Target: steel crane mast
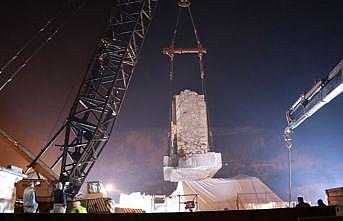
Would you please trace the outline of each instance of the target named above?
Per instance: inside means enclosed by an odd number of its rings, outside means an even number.
[[[64,124],[41,151],[29,166],[34,168],[38,161],[46,155],[48,151],[59,149],[60,153],[55,161],[49,165],[51,169],[55,169],[59,170],[59,181],[63,182],[67,187],[66,192],[72,197],[76,195],[80,189],[84,181],[109,139],[111,132],[120,112],[131,78],[136,66],[138,57],[144,41],[147,32],[152,19],[153,12],[157,5],[158,0],[116,0],[113,4],[111,15],[103,35],[97,44],[95,52],[78,92],[77,96],[71,108],[68,116]]]
[[[303,94],[298,98],[294,104],[290,106],[286,113],[286,118],[288,124],[284,131],[285,135],[285,139],[290,149],[291,145],[291,135],[292,131],[296,128],[308,118],[318,111],[322,107],[343,92],[343,60],[341,60],[331,72],[323,79],[319,81],[307,92]]]

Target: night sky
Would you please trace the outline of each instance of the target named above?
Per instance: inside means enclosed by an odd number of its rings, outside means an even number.
[[[241,174],[257,176],[286,201],[288,188],[287,151],[281,136],[286,123],[285,111],[302,93],[311,88],[316,80],[325,77],[343,57],[343,26],[342,1],[270,1],[192,0],[192,10],[202,43],[208,50],[205,60],[210,117],[215,137],[215,150],[222,153],[225,164],[215,177],[229,177]],[[105,25],[111,4],[110,0],[103,1],[89,0],[76,16],[65,22],[83,0],[35,1],[3,0],[0,18],[0,67],[4,64],[53,16],[67,3],[71,2],[50,27],[46,33],[41,35],[5,73],[0,76],[0,83],[18,67],[59,24],[66,23],[56,37],[43,48],[17,77],[0,94],[0,127],[15,137],[36,154],[61,125],[69,111],[95,47]],[[163,47],[169,46],[176,17],[176,1],[162,0],[157,10],[119,119],[110,141],[89,176],[89,180],[103,180],[105,184],[113,183],[118,191],[129,192],[138,191],[150,193],[171,192],[173,185],[163,182],[162,157],[169,151],[167,146],[169,94],[168,83],[168,58],[160,54]],[[294,138],[293,159],[294,169],[294,195],[303,195],[305,199],[314,202],[320,197],[326,199],[324,189],[343,186],[342,138],[343,126],[341,115],[343,108],[343,97],[339,96],[295,130]],[[176,57],[175,92],[187,88],[197,90],[200,86],[197,58],[190,56],[184,58]],[[23,167],[28,164],[1,142],[0,165],[14,164]],[[195,45],[188,21],[185,16],[176,44],[182,46]]]

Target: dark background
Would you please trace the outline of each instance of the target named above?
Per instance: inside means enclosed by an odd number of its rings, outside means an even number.
[[[215,137],[215,150],[222,153],[225,164],[216,177],[230,177],[241,173],[258,177],[286,201],[288,192],[287,151],[281,136],[286,123],[284,112],[302,93],[311,88],[315,80],[326,76],[343,57],[342,1],[285,1],[231,1],[226,0],[206,1],[192,1],[192,10],[202,43],[208,50],[205,60],[209,106],[211,122]],[[70,108],[91,57],[108,17],[111,1],[89,0],[76,16],[67,22],[67,18],[83,0],[34,1],[3,0],[1,5],[0,24],[0,65],[4,64],[53,16],[67,3],[71,2],[50,27],[53,31],[61,22],[66,24],[60,31],[30,62],[26,67],[0,94],[0,127],[15,137],[35,153],[39,151],[63,122]],[[176,17],[176,1],[161,0],[145,44],[126,100],[110,142],[90,174],[89,179],[103,180],[105,184],[112,183],[118,191],[127,192],[139,191],[150,193],[170,192],[173,188],[170,184],[163,182],[162,157],[167,151],[169,93],[168,86],[168,58],[161,55],[161,48],[169,46]],[[320,197],[325,199],[325,188],[343,186],[341,155],[343,151],[341,143],[343,128],[341,113],[343,109],[343,98],[339,96],[295,130],[293,154],[294,178],[294,195],[302,195],[313,203]],[[200,85],[198,67],[195,56],[176,59],[176,83],[175,92],[185,88],[198,89]],[[28,164],[4,144],[0,143],[0,165],[14,164],[23,167]],[[1,83],[36,49],[41,41],[46,39],[46,35],[42,35],[24,52],[22,57],[12,64],[6,72],[0,76]],[[195,43],[189,23],[185,16],[177,40],[177,45],[188,46]]]

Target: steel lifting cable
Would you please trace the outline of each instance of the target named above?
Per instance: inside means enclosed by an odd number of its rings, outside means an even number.
[[[44,32],[47,27],[53,22],[54,18],[50,18],[38,31],[30,40],[25,43],[23,47],[16,52],[14,56],[13,56],[1,67],[0,71],[0,75],[6,70],[11,63],[15,61],[28,46],[43,32]]]
[[[172,38],[171,47],[174,47],[175,45],[177,32],[179,24],[181,12],[181,8],[178,9],[178,14],[176,19],[176,23]]]
[[[57,15],[52,16],[40,29],[36,32],[34,36],[25,43],[24,46],[17,51],[14,56],[13,56],[1,67],[0,71],[0,75],[6,70],[11,63],[15,61],[30,44],[40,36],[40,34],[44,32],[50,24],[52,24],[57,18],[65,9],[73,0],[69,0],[56,14]]]
[[[169,97],[171,102],[173,102],[174,83],[173,81],[174,77],[174,55],[172,55],[171,57],[170,55],[170,60],[169,79]],[[173,107],[172,103],[170,103],[169,114],[169,120],[170,124],[169,126],[171,130],[168,135],[169,135],[169,142],[168,140],[169,146],[169,150],[171,150],[172,144],[173,141],[171,140],[172,136],[172,126],[171,124],[173,120]],[[175,46],[176,37],[179,23],[179,20],[181,12],[181,8],[178,9],[178,14],[176,20],[175,29],[174,29],[171,43],[170,47],[172,48],[176,47]]]
[[[179,21],[182,9],[182,8],[186,8],[190,18],[198,49],[194,51],[187,53],[192,53],[197,52],[199,59],[199,65],[201,81],[201,85],[202,93],[204,96],[204,100],[206,104],[207,122],[210,126],[210,119],[208,105],[207,92],[205,74],[204,67],[203,54],[207,52],[202,46],[191,11],[190,4],[189,0],[179,0],[179,8],[175,28],[172,39],[171,44],[169,49],[164,50],[164,54],[169,55],[170,59],[170,66],[169,77],[170,81],[169,86],[169,90],[171,101],[172,99],[173,88],[174,68],[174,53],[184,53],[181,48],[179,51],[175,50],[175,46],[177,31],[179,25]],[[213,142],[212,131],[209,126],[209,137],[210,149],[213,149]],[[172,104],[170,107],[170,123],[172,120]]]
[[[190,8],[190,6],[188,7],[187,8],[189,14],[193,29],[195,36],[198,46],[201,45],[198,34],[195,24]]]
[[[201,77],[202,85],[202,91],[204,95],[205,97],[206,95],[206,90],[205,85],[206,87],[205,80],[205,76],[203,60],[203,54],[201,53],[198,54],[199,58],[199,65]],[[189,6],[187,9],[188,9],[188,11],[192,25],[193,29],[197,44],[198,48],[201,48],[202,46],[202,45],[199,38],[197,29],[196,28],[194,20]]]
[[[170,47],[173,50],[175,47],[176,37],[179,24],[180,17],[182,9],[186,7],[190,18],[193,30],[196,40],[197,45],[199,50],[202,49],[202,45],[199,38],[197,29],[196,28],[193,16],[192,15],[190,7],[190,2],[187,0],[181,0],[179,3],[178,15],[177,16],[176,23]],[[202,83],[202,91],[205,96],[206,92],[206,87],[205,89],[206,84],[203,81],[205,80],[205,76],[203,60],[203,52],[201,51],[200,50],[198,54],[199,58],[199,65]],[[172,54],[168,54],[170,57],[170,77],[169,75],[170,80],[173,80],[174,70],[173,68],[174,64],[174,52],[170,53]]]
[[[174,55],[173,55],[171,56],[170,57],[170,63],[169,78],[170,82],[169,80],[170,97],[172,98],[173,90],[174,90],[173,86],[174,70]],[[179,20],[181,12],[181,8],[179,8],[178,13],[176,20],[176,23],[172,38],[171,44],[170,47],[172,48],[176,47],[175,46],[176,37],[179,23]]]
[[[31,54],[19,67],[6,81],[0,88],[0,92],[15,78],[18,73],[20,73],[31,60],[35,55],[37,55],[40,50],[55,37],[58,32],[75,16],[86,3],[89,0],[84,0],[77,8],[68,18],[65,22],[61,24],[49,35],[48,36]]]

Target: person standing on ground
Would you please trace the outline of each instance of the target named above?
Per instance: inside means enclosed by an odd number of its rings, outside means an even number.
[[[23,203],[24,213],[36,213],[36,212],[38,208],[38,204],[36,201],[36,196],[34,187],[34,182],[29,182],[27,187],[24,189],[23,198]]]
[[[318,199],[317,203],[319,207],[325,207],[328,205],[324,204],[324,203],[322,199]]]
[[[297,203],[296,208],[306,208],[310,207],[310,204],[304,202],[304,201],[303,197],[300,197],[299,195],[298,200],[298,205]]]
[[[64,190],[63,185],[61,182],[57,182],[59,183],[56,183],[56,188],[54,192],[53,193],[53,202],[54,200],[53,211],[55,213],[65,213],[66,211],[66,204],[67,206],[66,199],[66,195]]]

